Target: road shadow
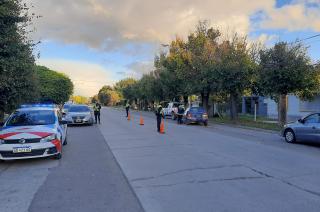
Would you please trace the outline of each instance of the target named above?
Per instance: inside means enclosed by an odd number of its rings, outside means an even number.
[[[317,141],[298,141],[300,142],[296,142],[295,144],[300,145],[313,147],[318,148],[320,148],[320,141],[316,142]]]

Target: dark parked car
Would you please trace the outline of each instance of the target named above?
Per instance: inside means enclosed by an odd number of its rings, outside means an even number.
[[[288,143],[293,143],[297,141],[319,141],[320,143],[320,113],[313,113],[293,123],[290,123],[284,126],[284,128],[281,134],[285,139]]]
[[[196,123],[203,123],[206,127],[208,124],[208,115],[203,107],[191,107],[186,109],[183,119],[183,121],[185,124]]]

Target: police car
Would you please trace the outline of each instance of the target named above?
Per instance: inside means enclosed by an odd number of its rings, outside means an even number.
[[[34,105],[23,105],[12,114],[9,117],[0,131],[0,160],[10,160],[34,158],[47,157],[51,156],[57,159],[60,159],[62,154],[62,146],[67,144],[67,128],[66,121],[62,119],[62,115],[59,109],[54,105],[38,104]]]

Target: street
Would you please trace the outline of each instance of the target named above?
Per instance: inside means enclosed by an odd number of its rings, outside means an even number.
[[[156,133],[156,121],[153,113],[143,113],[145,126],[139,126],[139,112],[133,112],[131,121],[126,120],[125,111],[108,108],[102,108],[101,126],[68,127],[68,145],[64,148],[61,160],[44,159],[4,162],[0,162],[0,212],[75,211],[142,211],[151,212],[240,211],[319,211],[320,205],[320,153],[320,145],[300,144],[287,144],[276,133],[229,127],[231,126],[213,125],[207,127],[192,125],[178,125],[169,119],[165,121],[165,135]]]

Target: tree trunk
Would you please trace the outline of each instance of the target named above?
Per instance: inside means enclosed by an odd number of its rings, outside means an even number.
[[[237,109],[237,95],[235,94],[231,94],[230,97],[230,116],[231,120],[237,120],[238,116]]]
[[[187,107],[188,103],[188,96],[183,96],[184,102],[184,106]]]
[[[204,92],[201,92],[201,103],[204,108]]]
[[[208,95],[204,95],[203,100],[203,106],[206,112],[210,111],[209,110],[209,95],[207,94]]]
[[[4,111],[0,110],[0,122],[3,122],[4,120]],[[1,126],[0,125],[0,127],[1,127]]]
[[[287,108],[288,104],[287,99],[287,95],[285,94],[281,94],[279,100],[279,124],[281,127],[285,125],[287,121]]]

